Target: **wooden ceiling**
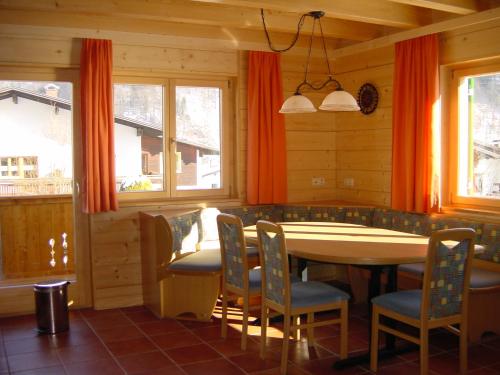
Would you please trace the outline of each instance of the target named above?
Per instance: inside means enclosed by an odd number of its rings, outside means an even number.
[[[231,42],[237,49],[267,49],[267,43],[263,31],[260,9],[264,9],[265,18],[274,44],[280,48],[286,46],[292,39],[297,29],[297,24],[301,14],[314,10],[323,10],[326,14],[322,21],[323,30],[330,46],[336,49],[427,26],[452,20],[459,26],[461,17],[466,17],[495,8],[500,7],[500,0],[268,0],[264,1],[250,0],[53,0],[0,0],[0,24],[67,27],[72,28],[102,30],[188,37]],[[312,19],[308,18],[304,24],[299,45],[305,46],[312,27]]]

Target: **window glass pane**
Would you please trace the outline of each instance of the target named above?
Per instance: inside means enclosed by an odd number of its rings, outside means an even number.
[[[466,77],[461,82],[459,94],[459,135],[460,139],[459,150],[459,195],[466,196],[484,197],[500,199],[500,73],[482,76]]]
[[[222,96],[221,89],[216,87],[198,87],[176,86],[176,186],[178,190],[215,189],[221,188],[221,101]]]
[[[0,81],[0,196],[20,196],[72,194],[73,161],[72,140],[72,84],[67,82],[29,81]]]
[[[164,155],[163,144],[163,85],[130,84],[114,84],[115,141],[115,151],[117,192],[129,191],[154,191],[163,190],[163,159]]]

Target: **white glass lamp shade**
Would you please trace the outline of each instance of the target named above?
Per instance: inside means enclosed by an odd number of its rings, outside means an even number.
[[[347,92],[343,90],[336,90],[326,96],[322,103],[319,107],[320,110],[331,111],[359,111],[360,108],[356,100],[352,95]]]
[[[279,113],[307,113],[316,112],[317,110],[309,99],[300,94],[295,94],[284,101]]]

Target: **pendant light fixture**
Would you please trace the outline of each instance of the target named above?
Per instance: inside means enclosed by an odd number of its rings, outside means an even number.
[[[290,46],[284,49],[275,49],[272,45],[265,21],[263,8],[261,10],[261,15],[265,33],[270,49],[275,52],[284,52],[289,50],[296,44],[302,27],[307,16],[313,18],[313,24],[309,42],[308,54],[305,71],[304,79],[296,88],[294,95],[285,100],[279,112],[282,113],[308,113],[317,111],[312,102],[306,97],[302,95],[302,91],[305,87],[314,90],[320,90],[331,84],[335,84],[335,90],[326,96],[319,108],[320,110],[329,111],[359,111],[360,107],[354,97],[343,89],[339,81],[333,78],[328,58],[325,40],[320,19],[326,14],[322,11],[313,11],[304,14],[300,17],[295,37]],[[308,76],[309,66],[312,49],[312,45],[316,24],[319,24],[320,33],[325,60],[328,70],[328,77],[326,81],[318,85],[314,85],[308,81]]]

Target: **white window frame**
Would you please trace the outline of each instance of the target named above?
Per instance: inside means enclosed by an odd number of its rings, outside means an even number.
[[[161,85],[164,87],[163,96],[163,191],[157,191],[117,192],[119,201],[123,201],[192,198],[196,199],[211,198],[230,198],[234,173],[232,159],[235,153],[234,146],[235,142],[231,142],[234,136],[233,131],[234,126],[229,125],[234,116],[234,95],[231,88],[231,77],[202,77],[198,78],[169,76],[132,75],[127,72],[117,72],[113,77],[113,84]],[[221,91],[221,189],[176,190],[176,167],[175,148],[175,132],[176,128],[175,119],[175,86],[219,87]]]

